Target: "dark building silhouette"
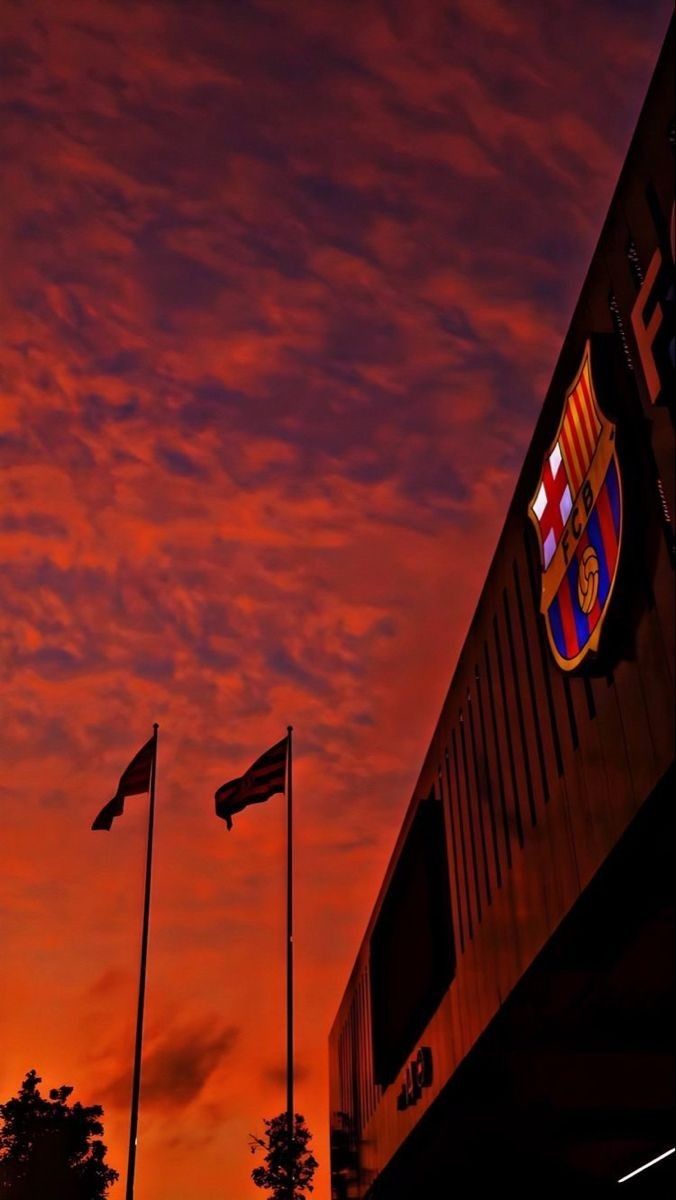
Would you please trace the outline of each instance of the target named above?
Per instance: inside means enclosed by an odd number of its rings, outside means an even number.
[[[532,439],[481,596],[330,1038],[333,1196],[338,1200],[397,1200],[500,1195],[519,1186],[521,1195],[660,1196],[672,1193],[676,1154],[620,1185],[622,1177],[676,1145],[675,982],[674,571],[674,125],[672,24]]]

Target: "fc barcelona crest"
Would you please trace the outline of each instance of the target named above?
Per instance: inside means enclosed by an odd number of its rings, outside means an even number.
[[[588,340],[577,375],[566,394],[561,420],[553,443],[549,451],[528,513],[537,531],[541,550],[542,582],[541,607],[552,652],[561,669],[571,670],[578,666],[588,653],[596,651],[616,579],[622,533],[622,491],[615,439],[615,425],[602,414],[595,395],[591,366],[591,348]]]

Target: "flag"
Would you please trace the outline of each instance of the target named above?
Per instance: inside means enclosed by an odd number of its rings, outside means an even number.
[[[225,783],[215,792],[216,815],[226,821],[228,830],[232,829],[232,816],[252,804],[262,803],[278,792],[286,792],[286,771],[288,739],[287,736],[257,759],[243,776]]]
[[[149,792],[155,749],[155,737],[152,737],[139,751],[131,761],[120,777],[116,794],[104,807],[99,813],[93,823],[91,829],[96,830],[102,829],[110,831],[114,818],[123,813],[125,796]]]

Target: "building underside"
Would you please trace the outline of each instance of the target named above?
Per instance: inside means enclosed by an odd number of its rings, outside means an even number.
[[[434,1103],[368,1192],[368,1200],[411,1200],[418,1197],[471,1197],[515,1195],[654,1197],[676,1196],[676,1154],[619,1185],[618,1180],[676,1144],[676,837],[674,803],[676,778],[672,767]]]

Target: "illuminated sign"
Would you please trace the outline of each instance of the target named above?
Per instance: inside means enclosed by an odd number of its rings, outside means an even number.
[[[430,1086],[433,1078],[432,1059],[432,1053],[430,1047],[421,1047],[416,1056],[408,1065],[402,1085],[397,1097],[397,1110],[402,1111],[415,1105],[421,1097],[423,1089]]]
[[[622,532],[622,490],[615,440],[615,425],[600,411],[593,384],[590,345],[587,341],[579,370],[566,394],[561,420],[554,440],[549,450],[528,512],[539,538],[542,573],[541,607],[552,652],[561,669],[571,670],[578,666],[589,652],[596,651],[616,579]]]
[[[676,339],[674,335],[673,316],[667,316],[670,305],[673,313],[674,289],[672,265],[664,261],[665,255],[658,247],[654,252],[631,313],[631,322],[637,347],[645,386],[652,405],[668,399],[669,393],[666,380],[673,386],[673,373],[676,360]],[[672,264],[676,253],[676,206],[672,206],[670,225],[670,244]]]

